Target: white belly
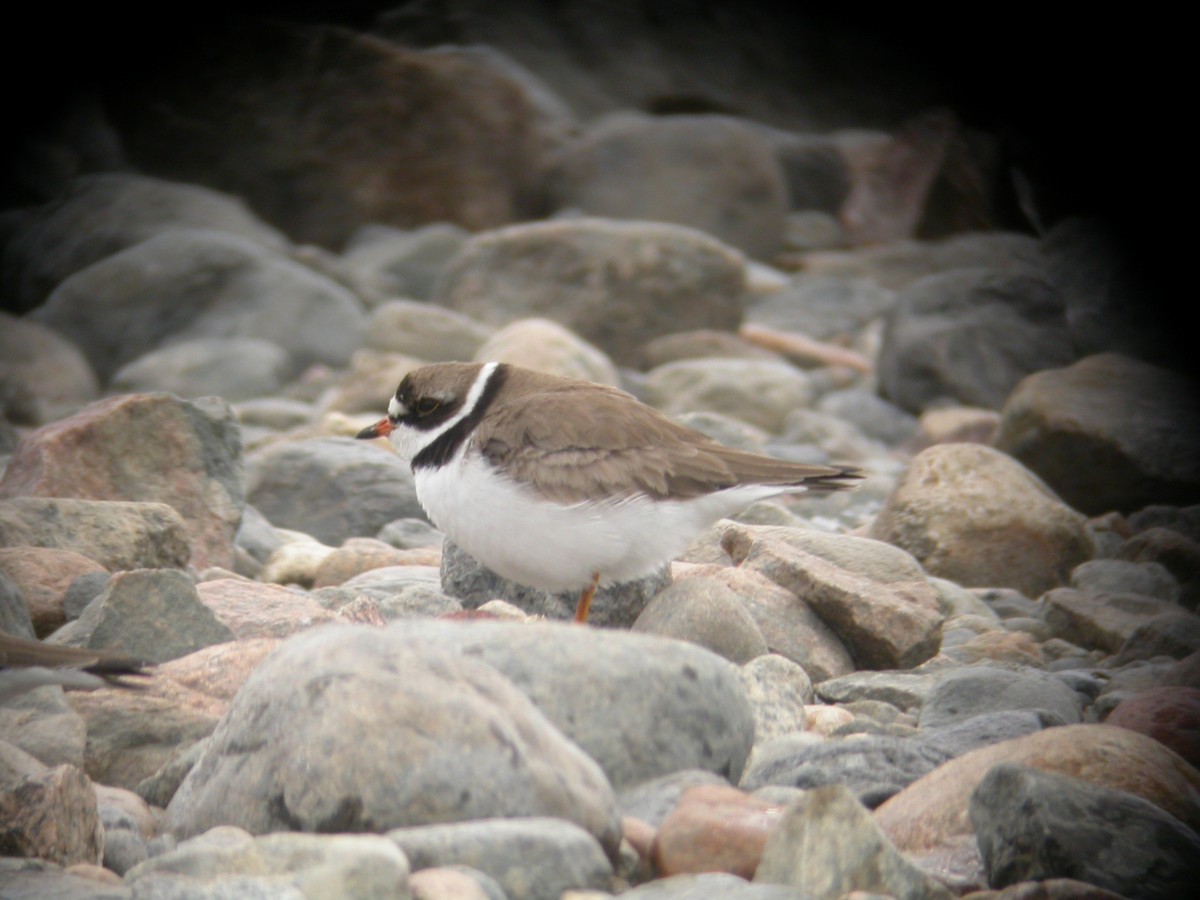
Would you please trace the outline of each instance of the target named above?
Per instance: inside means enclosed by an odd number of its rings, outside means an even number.
[[[747,485],[689,501],[653,501],[644,497],[621,501],[587,502],[570,507],[546,502],[514,482],[499,477],[477,456],[466,462],[461,457],[438,469],[419,469],[414,476],[418,498],[433,522],[467,553],[498,574],[517,583],[549,591],[581,589],[599,572],[602,584],[619,583],[643,577],[683,552],[696,534],[721,517],[732,514],[759,499],[781,493],[779,488]]]

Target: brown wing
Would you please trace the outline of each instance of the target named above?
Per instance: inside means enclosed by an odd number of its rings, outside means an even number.
[[[644,494],[658,498],[688,498],[740,484],[802,485],[824,491],[850,486],[837,480],[858,477],[852,468],[795,464],[727,448],[672,420],[619,390],[566,382],[519,395],[493,407],[473,438],[477,447],[494,466],[531,485],[547,498],[567,502]],[[586,404],[587,416],[579,415]]]
[[[12,668],[38,666],[49,668],[68,668],[79,669],[103,676],[135,674],[145,674],[143,670],[151,664],[146,661],[113,651],[73,647],[19,638],[0,632],[0,668]]]

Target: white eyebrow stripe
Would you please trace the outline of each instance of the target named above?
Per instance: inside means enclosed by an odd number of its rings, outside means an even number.
[[[499,366],[499,362],[489,362],[482,367],[471,387],[462,406],[457,414],[436,429],[422,434],[427,439],[423,442],[427,446],[471,414],[479,402],[494,372]]]

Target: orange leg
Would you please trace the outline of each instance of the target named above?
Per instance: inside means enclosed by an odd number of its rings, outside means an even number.
[[[576,609],[574,619],[576,623],[584,624],[587,622],[591,603],[597,589],[600,573],[594,572],[592,578],[590,585],[583,590],[580,596]]]

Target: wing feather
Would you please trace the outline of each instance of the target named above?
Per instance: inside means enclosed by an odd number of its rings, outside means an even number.
[[[530,485],[542,495],[561,503],[643,495],[658,499],[695,497],[738,484],[773,484],[828,491],[850,486],[840,480],[859,477],[851,467],[797,464],[728,448],[680,424],[619,390],[587,384],[557,382],[497,403],[473,435],[476,447],[493,466]],[[585,403],[588,415],[579,415]]]

